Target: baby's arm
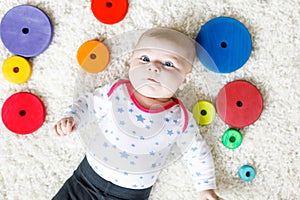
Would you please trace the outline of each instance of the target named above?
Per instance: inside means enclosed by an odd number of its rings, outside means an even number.
[[[80,97],[71,105],[67,109],[64,114],[63,118],[57,122],[54,126],[54,131],[57,135],[61,136],[70,134],[76,130],[81,128],[90,122],[92,115],[94,115],[99,118],[107,113],[107,109],[108,98],[107,93],[111,87],[111,83],[104,86],[95,90],[94,93],[88,93]]]
[[[54,130],[57,135],[62,136],[68,135],[75,131],[77,129],[78,125],[82,127],[84,123],[85,124],[89,121],[90,117],[91,110],[93,106],[93,94],[87,94],[79,98],[71,105],[66,110],[64,114],[64,117],[57,122],[54,126]]]
[[[200,200],[219,200],[220,198],[215,194],[214,189],[216,189],[215,176],[215,169],[213,160],[211,150],[207,144],[202,136],[200,135],[198,126],[192,116],[189,112],[189,124],[187,128],[185,133],[182,134],[181,140],[189,142],[190,146],[183,149],[184,153],[182,160],[186,163],[189,170],[193,179],[196,190],[200,192]],[[187,137],[189,139],[183,139]]]

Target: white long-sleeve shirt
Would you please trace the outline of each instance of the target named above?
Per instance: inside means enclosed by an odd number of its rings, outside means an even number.
[[[196,123],[192,116],[178,99],[174,98],[172,103],[164,107],[153,109],[148,109],[139,104],[133,94],[133,88],[128,80],[120,80],[113,84],[109,84],[95,90],[94,93],[89,93],[82,96],[68,108],[63,117],[70,117],[74,118],[75,123],[79,130],[87,125],[94,115],[97,120],[97,127],[93,138],[86,142],[87,148],[87,160],[95,172],[103,178],[115,184],[126,188],[139,189],[148,188],[154,184],[162,168],[172,161],[169,160],[179,158],[178,154],[183,154],[182,159],[187,165],[189,169],[196,188],[199,191],[210,189],[215,189],[215,174],[213,160],[208,146],[200,134]]]

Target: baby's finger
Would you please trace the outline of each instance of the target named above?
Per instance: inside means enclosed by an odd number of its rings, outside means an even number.
[[[53,126],[53,130],[55,134],[59,136],[59,134],[57,130],[57,124],[56,124]]]
[[[72,132],[73,120],[67,119],[63,119],[65,120],[62,120],[61,124],[61,128],[65,136],[66,135],[67,135],[71,133]]]
[[[59,136],[63,136],[64,135],[61,125],[62,127],[61,123],[57,123],[54,128],[57,135]]]
[[[67,122],[67,126],[73,127],[74,125],[74,120],[72,119],[68,119]]]
[[[62,134],[64,136],[68,134],[67,128],[67,124],[66,121],[62,121],[60,124],[61,135]]]

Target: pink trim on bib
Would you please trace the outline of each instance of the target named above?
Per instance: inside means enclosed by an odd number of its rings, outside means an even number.
[[[167,110],[176,105],[179,105],[181,108],[183,112],[184,116],[184,123],[182,131],[183,133],[186,129],[188,124],[188,113],[184,105],[180,100],[176,98],[172,98],[173,100],[174,101],[165,106],[161,108],[155,109],[150,109],[146,108],[139,103],[134,95],[134,90],[129,80],[124,79],[117,81],[111,88],[107,94],[109,98],[117,87],[123,84],[126,84],[127,89],[131,99],[136,106],[141,110],[144,112],[151,113],[158,113]]]

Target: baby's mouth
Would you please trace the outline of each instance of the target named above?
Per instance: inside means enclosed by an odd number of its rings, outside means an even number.
[[[155,83],[159,84],[160,82],[157,81],[151,78],[146,79],[148,80]]]

